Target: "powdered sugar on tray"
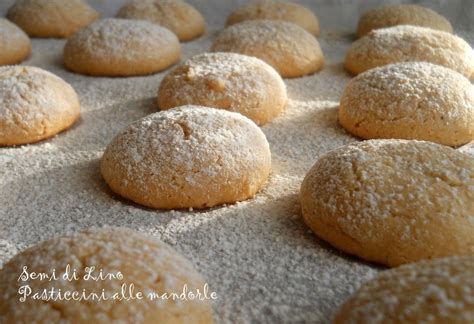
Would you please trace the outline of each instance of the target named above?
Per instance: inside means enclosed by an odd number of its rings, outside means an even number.
[[[47,238],[88,227],[109,225],[128,227],[160,238],[190,259],[219,297],[214,303],[215,323],[290,323],[327,323],[339,305],[363,282],[375,275],[377,268],[337,251],[318,239],[303,223],[297,196],[302,179],[318,157],[332,149],[359,140],[345,133],[336,120],[339,97],[350,76],[342,69],[344,56],[352,41],[359,12],[367,8],[366,1],[351,1],[346,7],[332,6],[325,0],[300,1],[312,9],[320,19],[322,32],[319,40],[327,63],[322,71],[307,77],[285,80],[290,103],[281,116],[262,128],[268,139],[272,153],[272,175],[266,187],[252,200],[202,211],[157,211],[140,207],[114,195],[100,176],[99,160],[107,144],[129,124],[156,111],[155,98],[160,81],[168,71],[145,77],[121,78],[95,78],[70,73],[62,66],[62,51],[65,40],[32,39],[32,55],[25,64],[44,68],[69,82],[81,98],[82,119],[69,130],[50,140],[33,145],[0,149],[0,261],[5,262],[16,252]],[[182,43],[182,60],[209,50],[212,42],[223,27],[226,15],[243,1],[198,1],[191,1],[205,16],[208,23],[206,34],[192,42]],[[456,32],[473,46],[474,30],[462,30],[473,27],[472,17],[462,16],[448,6],[446,1],[438,0],[429,6],[447,15],[455,25]],[[88,3],[100,10],[103,17],[113,16],[124,1],[96,0]],[[467,0],[458,8],[472,8],[472,2]],[[2,13],[11,1],[0,3]],[[461,10],[463,16],[469,10]]]

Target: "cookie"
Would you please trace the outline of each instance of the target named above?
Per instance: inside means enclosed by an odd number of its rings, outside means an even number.
[[[304,220],[314,233],[337,248],[366,260],[392,266],[428,259],[460,255],[471,255],[474,248],[472,213],[474,209],[474,158],[446,146],[428,142],[401,140],[369,140],[337,148],[322,156],[307,174],[301,186],[300,199]]]
[[[150,115],[134,123],[114,138],[105,151],[101,161],[101,172],[103,177],[114,192],[137,203],[148,207],[166,209],[189,208],[202,208],[244,200],[252,197],[265,183],[269,175],[271,167],[271,159],[269,145],[263,132],[249,119],[240,114],[218,109],[196,106],[184,106]]]
[[[323,68],[324,60],[323,55],[319,43],[311,34],[300,27],[292,23],[280,21],[264,20],[252,20],[242,22],[231,26],[227,28],[218,35],[211,48],[211,51],[218,52],[231,52],[254,56],[266,62],[278,71],[282,77],[299,77],[316,72]]]
[[[357,29],[357,37],[361,37],[372,31],[370,30],[400,25],[411,25],[430,28],[451,33],[453,32],[453,28],[448,20],[434,11],[428,8],[411,4],[398,4],[394,5],[387,5],[372,9],[366,12],[360,17]]]
[[[212,323],[210,300],[189,299],[155,298],[164,294],[182,294],[185,286],[187,292],[196,294],[197,289],[203,294],[204,280],[189,261],[164,243],[146,235],[131,230],[118,228],[94,228],[44,241],[27,249],[13,257],[0,271],[0,323],[110,323],[120,321],[128,323]],[[34,293],[44,294],[47,298],[52,290],[57,298],[69,296],[69,299],[43,300],[34,299]],[[49,275],[52,279],[54,270],[56,280],[40,279],[31,277],[32,273]],[[93,294],[106,297],[98,300]],[[19,298],[25,298],[22,303]]]
[[[469,324],[474,322],[474,304],[473,300],[474,282],[474,257],[455,257],[439,259],[428,262],[422,262],[402,266],[398,268],[381,272],[377,277],[363,285],[355,293],[338,311],[333,323],[337,324],[354,323],[371,323],[375,324],[390,323],[396,324],[409,323],[461,323]]]
[[[271,66],[256,58],[233,53],[206,53],[192,57],[169,73],[162,81],[158,93],[158,104],[161,110],[165,110],[179,106],[190,104],[219,108],[240,113],[253,120],[257,125],[262,125],[272,120],[285,108],[287,101],[286,87],[280,76]]]
[[[23,29],[30,37],[65,38],[73,34],[81,28],[88,25],[99,17],[98,13],[83,0],[16,0],[14,5],[8,11],[7,18]]]
[[[474,139],[474,89],[468,79],[456,72],[444,67],[424,62],[408,62],[388,65],[367,71],[352,79],[346,86],[341,97],[339,109],[339,122],[349,132],[364,139],[385,138],[413,139],[430,141],[446,145],[453,146],[464,144]]]
[[[32,143],[48,138],[68,128],[76,122],[80,115],[80,106],[78,96],[70,85],[58,77],[46,71],[35,67],[19,66],[0,67],[0,146],[9,146]]]
[[[290,22],[298,25],[310,33],[316,36],[319,36],[320,32],[319,22],[316,16],[308,9],[301,5],[295,3],[283,2],[263,1],[265,2],[251,3],[243,6],[237,9],[230,14],[227,19],[226,26],[229,26],[243,21],[260,19],[269,20],[280,20]]]
[[[29,37],[19,28],[15,25],[4,18],[0,18],[0,65],[10,65],[19,63],[24,60],[30,55],[31,49],[31,43]]]
[[[345,60],[345,68],[353,74],[357,74],[373,68],[393,63],[413,61],[422,61],[431,63],[441,65],[454,70],[462,74],[469,79],[474,72],[474,52],[468,43],[461,38],[449,33],[422,27],[404,25],[374,30],[353,43],[347,53]]]
[[[181,0],[133,0],[122,7],[115,16],[119,18],[136,19],[143,19],[162,26],[172,31],[182,41],[189,41],[202,35],[205,30],[205,21],[200,12],[191,5]]]
[[[128,76],[152,74],[167,68],[179,60],[180,54],[180,46],[179,41],[175,35],[167,29],[152,23],[145,21],[112,18],[96,22],[74,34],[66,43],[64,49],[64,64],[71,71],[82,74],[100,76]]]

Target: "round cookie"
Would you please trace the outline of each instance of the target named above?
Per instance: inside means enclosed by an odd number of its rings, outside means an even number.
[[[408,62],[388,65],[367,71],[352,79],[345,88],[340,101],[339,112],[339,122],[349,132],[364,139],[383,138],[392,138],[426,140],[446,145],[455,146],[464,144],[474,139],[474,88],[469,81],[459,73],[444,67],[424,62]]]
[[[201,13],[188,3],[180,0],[133,0],[121,8],[115,16],[119,18],[136,19],[143,19],[162,26],[172,31],[182,41],[188,41],[198,37],[204,33],[205,29],[205,21]]]
[[[192,57],[169,73],[162,81],[158,93],[158,104],[161,110],[169,109],[179,106],[190,104],[219,108],[240,113],[253,120],[257,125],[262,125],[272,120],[285,108],[287,101],[286,87],[280,76],[271,66],[256,58],[233,53],[205,53]]]
[[[9,146],[32,143],[48,138],[70,127],[80,117],[80,106],[78,96],[70,85],[58,77],[46,71],[35,67],[15,66],[0,67],[0,146]]]
[[[360,18],[357,29],[357,37],[362,37],[374,29],[389,27],[399,25],[411,25],[430,28],[451,33],[453,32],[453,28],[448,20],[434,11],[428,8],[411,4],[398,4],[396,5],[385,5],[365,12]]]
[[[88,25],[99,17],[98,13],[83,0],[16,0],[15,4],[8,10],[7,18],[23,29],[26,33],[32,37],[46,37],[65,38],[73,34],[81,28]]]
[[[153,299],[151,293],[159,295],[175,293],[181,295],[186,284],[188,292],[196,293],[198,288],[202,295],[205,282],[190,262],[164,243],[153,238],[128,229],[112,228],[96,228],[47,240],[29,248],[13,257],[0,271],[0,323],[111,323],[119,321],[130,323],[213,323],[209,300],[189,299]],[[43,280],[37,279],[19,280],[19,276],[24,273],[25,266],[27,273],[45,273],[51,275],[55,268],[57,280]],[[69,300],[34,300],[33,295],[47,290],[48,294],[51,290],[64,296],[69,293]],[[69,264],[70,279],[75,270],[77,280],[67,281],[63,277]],[[125,288],[125,298],[134,297],[137,299],[114,299],[114,294],[121,298],[122,284]],[[93,299],[92,293],[102,297],[102,290],[107,299]],[[28,285],[30,290],[24,302],[18,300],[28,292]],[[72,299],[73,292],[77,292],[76,299]],[[128,294],[133,283],[133,294]],[[101,271],[103,280],[93,280],[99,278]],[[142,294],[141,298],[137,297],[138,292]]]
[[[134,123],[113,139],[107,147],[101,162],[101,173],[112,190],[122,196],[145,206],[164,209],[191,208],[202,208],[244,200],[253,196],[265,183],[271,170],[271,159],[269,145],[263,132],[249,119],[240,114],[218,109],[196,106],[184,106],[150,115]]]
[[[314,233],[337,248],[367,260],[391,266],[427,259],[459,255],[471,255],[474,248],[474,224],[471,220],[474,207],[474,158],[448,147],[428,142],[400,140],[371,140],[340,147],[331,151],[320,158],[307,174],[301,186],[300,199],[304,220]]]
[[[233,52],[257,57],[270,65],[278,71],[282,77],[299,77],[319,71],[323,67],[324,61],[323,54],[317,40],[309,33],[300,27],[292,23],[280,21],[264,20],[252,20],[242,22],[231,26],[227,28],[218,35],[211,48],[211,51],[218,52]]]
[[[474,289],[474,256],[456,257],[439,259],[427,262],[420,262],[381,272],[378,276],[360,287],[355,293],[339,310],[334,320],[333,324],[358,323],[371,323],[375,324],[390,323],[396,324],[413,323],[463,323],[467,324],[474,323],[474,303],[472,298]]]
[[[354,42],[351,46],[345,58],[345,68],[354,75],[373,68],[393,63],[412,61],[422,61],[431,63],[441,65],[454,70],[462,74],[469,79],[474,72],[474,52],[470,45],[461,38],[449,33],[422,27],[404,25],[393,27],[374,30],[365,36]]]
[[[29,37],[19,28],[4,18],[0,18],[0,65],[10,65],[19,63],[28,57],[31,51],[31,43]]]
[[[170,66],[179,60],[180,54],[180,46],[179,41],[175,35],[167,29],[152,23],[144,21],[123,19],[105,19],[94,23],[73,35],[66,43],[64,49],[64,64],[71,71],[82,74],[100,76],[128,76],[152,74],[160,71]]]
[[[301,5],[294,3],[282,2],[264,1],[266,2],[252,3],[243,6],[232,12],[227,19],[226,26],[228,26],[245,21],[250,20],[264,19],[265,20],[280,20],[290,22],[298,25],[312,34],[319,37],[320,31],[319,22],[315,15],[308,9]]]

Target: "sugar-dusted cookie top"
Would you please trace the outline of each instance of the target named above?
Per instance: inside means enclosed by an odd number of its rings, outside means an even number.
[[[16,0],[14,4],[8,11],[7,18],[22,28],[26,33],[32,37],[42,37],[65,38],[71,35],[81,28],[88,25],[99,17],[98,13],[83,0]]]
[[[392,266],[428,259],[460,255],[471,255],[474,248],[474,238],[472,234],[474,227],[473,217],[474,205],[474,158],[449,147],[429,142],[409,140],[369,140],[340,147],[325,154],[318,160],[307,174],[301,187],[300,198],[304,221],[320,237],[339,249],[367,260]]]
[[[233,53],[216,52],[200,54],[189,59],[173,70],[162,80],[158,93],[158,102],[160,109],[167,109],[188,104],[199,105],[218,108],[241,113],[260,125],[267,123],[277,116],[285,108],[287,101],[286,86],[278,73],[270,66],[261,60],[254,57]]]
[[[115,137],[107,147],[101,161],[101,173],[105,180],[113,191],[135,202],[149,207],[166,209],[185,208],[203,208],[247,199],[253,196],[265,183],[269,175],[271,167],[271,159],[269,145],[263,132],[249,119],[240,114],[223,110],[198,106],[184,106],[152,114],[132,124]]]

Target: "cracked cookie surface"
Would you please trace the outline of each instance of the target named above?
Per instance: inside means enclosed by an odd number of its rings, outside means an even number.
[[[204,280],[189,261],[166,244],[149,236],[128,229],[111,227],[113,228],[94,228],[44,241],[25,250],[13,257],[0,271],[0,323],[115,323],[119,322],[136,323],[212,323],[211,305],[207,300],[189,299],[185,301],[176,299],[153,299],[147,293],[163,294],[182,293],[185,284],[189,292],[203,291]],[[133,285],[135,293],[142,292],[144,298],[130,299],[113,299],[114,294],[125,297],[130,297],[128,286]],[[18,299],[26,293],[18,293],[27,285],[31,291],[23,302]],[[55,298],[47,298],[49,293],[42,295],[44,291],[55,291]],[[120,295],[123,284],[127,287],[125,295]],[[58,298],[69,293],[69,300]],[[35,294],[39,294],[45,298],[35,299]],[[99,300],[93,294],[106,297]],[[75,291],[77,297],[72,297]]]
[[[35,67],[21,66],[8,66],[0,68],[0,146],[9,146],[33,143],[50,137],[70,127],[80,117],[80,106],[78,96],[70,85],[58,77],[51,73]]]
[[[301,188],[300,197],[304,220],[316,234],[339,249],[367,260],[392,266],[427,259],[457,255],[470,255],[474,249],[474,239],[472,238],[474,201],[474,158],[448,147],[428,142],[401,140],[370,140],[338,148],[321,157],[307,174]]]
[[[349,132],[364,139],[387,138],[412,139],[430,141],[445,145],[456,146],[464,144],[474,140],[474,88],[468,79],[456,72],[444,67],[424,62],[406,62],[388,65],[367,71],[352,79],[345,88],[342,95],[338,114],[340,124]]]
[[[249,199],[265,184],[270,172],[271,164],[269,145],[263,132],[249,119],[237,113],[200,106],[183,106],[150,115],[132,124],[112,140],[102,157],[101,170],[103,177],[113,191],[135,202],[149,207],[165,209],[188,208],[202,208]]]
[[[270,66],[258,58],[232,53],[204,53],[192,57],[173,70],[162,80],[158,93],[157,103],[162,110],[184,105],[191,104],[219,108],[240,113],[249,118],[259,125],[265,124],[280,114],[287,104],[286,86],[278,73]]]

